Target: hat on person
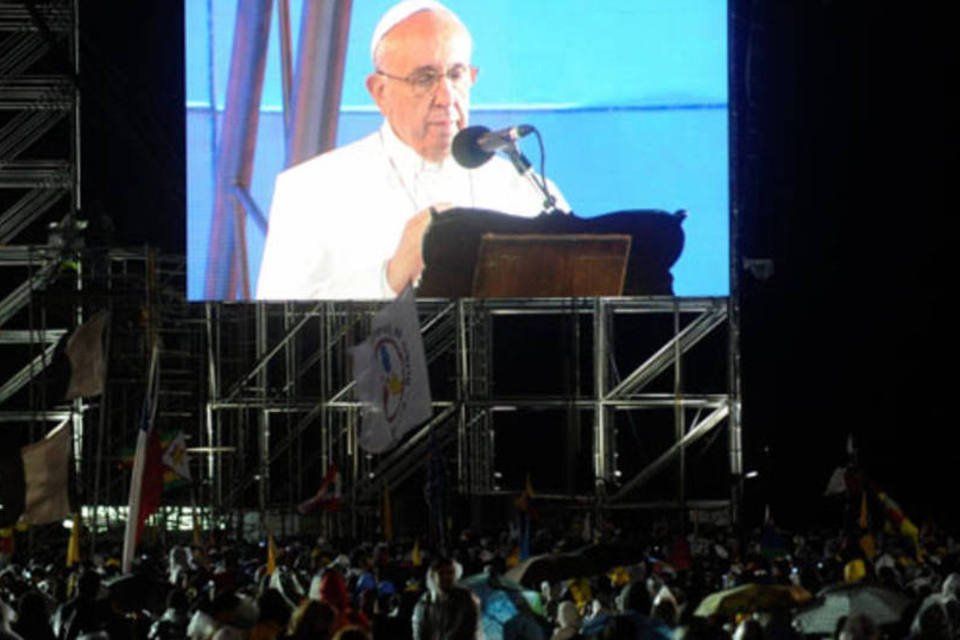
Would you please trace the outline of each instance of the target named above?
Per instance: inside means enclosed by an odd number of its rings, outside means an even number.
[[[375,60],[377,47],[385,35],[394,27],[416,13],[427,10],[437,12],[445,12],[460,22],[459,17],[447,7],[436,0],[403,0],[393,6],[385,12],[375,27],[371,41],[370,51],[371,59]]]
[[[864,561],[859,558],[855,558],[846,564],[844,568],[844,582],[848,583],[848,584],[857,582],[865,578],[866,574],[866,569]]]

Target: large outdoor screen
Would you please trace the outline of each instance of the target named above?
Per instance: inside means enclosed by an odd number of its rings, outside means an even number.
[[[545,175],[561,190],[575,215],[587,218],[618,211],[640,209],[685,210],[683,251],[671,269],[676,296],[722,296],[729,295],[730,213],[727,3],[722,0],[553,0],[549,2],[505,0],[448,0],[445,4],[460,17],[473,36],[473,60],[480,72],[470,94],[470,122],[495,130],[522,123],[534,125],[542,136],[546,154]],[[218,242],[237,243],[236,236],[213,233],[216,173],[239,0],[186,0],[185,31],[188,204],[188,298],[196,300],[224,297],[255,299],[277,175],[286,168],[278,13],[273,11],[249,190],[250,200],[239,215],[245,216],[243,247],[230,247],[244,267],[237,271],[244,282],[231,284],[232,295],[212,294],[208,283],[224,265],[208,258]],[[369,42],[376,23],[395,0],[354,0],[350,19],[336,145],[346,145],[377,131],[384,121],[364,83],[373,70]],[[303,1],[290,0],[290,16],[295,58]],[[533,135],[518,143],[538,171],[541,153]],[[320,209],[315,214],[336,222],[341,211]],[[365,189],[365,176],[356,175],[356,190]],[[259,220],[249,218],[253,207],[263,214]]]

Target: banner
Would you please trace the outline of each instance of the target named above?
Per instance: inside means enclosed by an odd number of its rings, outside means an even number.
[[[394,447],[408,431],[430,418],[432,414],[431,398],[426,361],[413,291],[409,286],[395,300],[387,304],[375,317],[367,340],[351,349],[356,385],[357,398],[362,402],[360,448],[371,453],[381,453]]]
[[[110,315],[108,311],[102,310],[75,330],[66,342],[65,353],[70,363],[71,374],[65,397],[68,400],[80,397],[90,397],[102,394],[106,372],[103,336]]]
[[[70,422],[68,418],[47,434],[45,438],[14,451],[12,455],[0,458],[0,527],[9,527],[19,522],[32,525],[48,524],[61,521],[70,514],[69,485],[69,476],[72,447]]]

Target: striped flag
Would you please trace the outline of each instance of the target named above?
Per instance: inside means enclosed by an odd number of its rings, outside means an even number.
[[[171,491],[184,486],[189,486],[193,480],[189,467],[191,458],[187,450],[186,435],[183,431],[157,433],[161,451],[161,461],[163,468],[163,492]],[[134,463],[136,451],[133,447],[125,451],[121,458],[119,466],[128,470],[132,470]]]
[[[332,462],[327,469],[326,473],[316,494],[311,498],[299,504],[297,508],[298,512],[304,515],[321,509],[328,512],[338,511],[341,506],[342,489],[341,484],[341,475],[336,464]]]
[[[163,465],[162,460],[163,450],[159,436],[153,427],[156,411],[159,386],[159,347],[154,344],[149,365],[146,390],[141,412],[140,425],[131,479],[128,506],[128,514],[124,539],[122,566],[123,573],[130,573],[134,553],[140,538],[146,518],[159,508],[163,487]]]
[[[913,544],[918,557],[923,556],[923,549],[920,543],[919,536],[919,531],[915,524],[908,518],[898,504],[887,494],[883,490],[876,489],[876,496],[883,508],[888,521],[894,526],[899,533],[907,537]]]

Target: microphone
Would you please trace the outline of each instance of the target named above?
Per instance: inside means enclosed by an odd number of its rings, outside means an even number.
[[[520,125],[491,132],[487,127],[476,125],[461,130],[455,136],[452,143],[452,153],[456,161],[465,168],[476,168],[487,162],[493,156],[496,151],[512,147],[518,139],[532,133],[535,129],[530,125]]]

